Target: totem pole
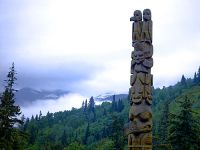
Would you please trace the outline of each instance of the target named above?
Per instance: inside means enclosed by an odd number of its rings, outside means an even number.
[[[131,88],[129,89],[130,105],[129,118],[129,122],[126,126],[125,130],[125,134],[128,135],[128,150],[152,150],[152,112],[151,108],[152,100],[152,94],[153,76],[151,73],[151,69],[153,65],[153,61],[152,57],[153,53],[152,36],[152,26],[151,13],[150,9],[145,9],[143,12],[143,22],[142,19],[142,14],[140,10],[134,10],[134,16],[130,18],[130,21],[133,21],[132,30],[132,46],[134,47],[134,51],[132,51],[131,58],[132,58],[131,65],[131,71],[130,82]]]

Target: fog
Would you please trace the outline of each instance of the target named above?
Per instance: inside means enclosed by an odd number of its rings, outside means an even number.
[[[69,110],[71,110],[73,106],[75,108],[80,108],[82,104],[83,100],[87,99],[87,98],[81,95],[76,93],[71,93],[73,94],[68,94],[61,97],[57,99],[51,100],[53,99],[43,100],[39,100],[35,101],[30,105],[26,107],[21,107],[22,114],[26,115],[24,116],[29,118],[33,115],[39,114],[39,113],[41,109],[42,114],[45,115],[46,115],[48,111],[52,113],[60,111]]]

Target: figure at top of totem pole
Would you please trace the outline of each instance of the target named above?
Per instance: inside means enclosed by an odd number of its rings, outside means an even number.
[[[142,28],[141,39],[142,41],[152,43],[152,25],[151,14],[151,10],[149,9],[144,9],[143,12],[143,23]]]
[[[134,46],[136,42],[141,40],[142,25],[142,12],[139,10],[135,10],[134,12],[134,16],[130,18],[130,21],[134,21],[132,27],[132,45],[134,48]]]

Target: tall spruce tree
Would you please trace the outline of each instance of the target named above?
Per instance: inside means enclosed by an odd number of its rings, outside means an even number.
[[[193,85],[197,85],[198,84],[198,80],[196,72],[195,72],[193,81]]]
[[[185,87],[187,86],[187,84],[186,79],[184,75],[182,75],[181,81],[181,85]]]
[[[13,149],[14,146],[16,146],[16,138],[18,137],[17,133],[17,129],[13,127],[18,123],[21,124],[24,123],[17,117],[21,114],[20,109],[20,107],[15,105],[15,93],[16,91],[13,86],[14,86],[15,82],[18,79],[15,77],[16,73],[15,68],[13,63],[8,73],[7,78],[5,81],[6,85],[5,84],[5,89],[1,96],[0,111],[0,149],[4,149],[8,150]]]
[[[113,95],[112,104],[111,110],[113,111],[117,111],[117,103],[115,97],[115,95]]]
[[[112,139],[114,146],[114,150],[122,150],[123,148],[124,141],[123,136],[123,129],[122,131],[123,125],[124,123],[123,118],[120,117],[116,115],[113,115],[112,118],[112,129],[111,127],[112,131],[111,129],[112,133]]]
[[[83,139],[83,144],[85,144],[86,146],[88,138],[90,134],[90,127],[88,126],[90,126],[88,122],[88,125],[87,125],[85,133]]]
[[[197,75],[197,82],[199,86],[200,84],[200,67],[199,67]]]
[[[93,96],[92,96],[89,101],[89,107],[88,105],[89,109],[88,107],[89,111],[89,112],[93,112],[94,113],[95,104]]]
[[[195,120],[193,116],[192,105],[193,104],[191,100],[186,96],[183,101],[177,101],[180,107],[180,112],[177,114],[170,114],[170,122],[169,135],[169,139],[171,143],[174,150],[196,150],[200,148],[199,145],[199,127],[197,120]]]
[[[161,119],[159,125],[159,138],[160,144],[157,146],[162,147],[166,149],[169,149],[170,147],[170,145],[168,140],[168,136],[169,132],[168,134],[169,120],[169,101],[166,101],[164,104],[164,106],[162,110]]]

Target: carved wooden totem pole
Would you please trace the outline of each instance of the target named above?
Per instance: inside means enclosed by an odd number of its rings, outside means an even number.
[[[132,30],[132,46],[134,47],[134,51],[132,51],[131,58],[132,58],[131,65],[131,73],[130,82],[131,88],[129,89],[130,101],[130,105],[131,105],[129,113],[129,119],[130,121],[127,128],[125,133],[128,135],[128,150],[152,150],[152,112],[151,108],[152,100],[152,94],[153,76],[151,73],[151,69],[153,65],[153,61],[152,57],[153,53],[152,36],[152,26],[151,13],[150,9],[145,9],[143,12],[143,21],[142,18],[142,14],[140,10],[134,10],[134,16],[130,18],[130,21],[133,21]]]

